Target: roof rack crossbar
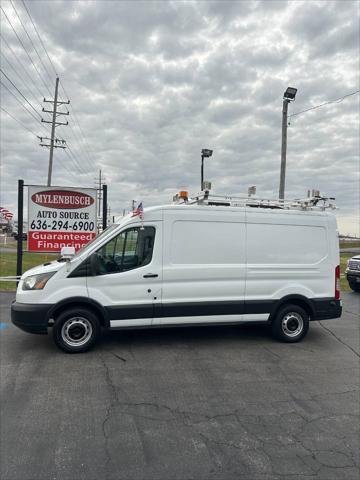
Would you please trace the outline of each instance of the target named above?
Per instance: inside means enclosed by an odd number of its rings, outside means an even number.
[[[288,200],[263,198],[255,196],[238,196],[216,195],[212,194],[208,191],[202,191],[188,198],[174,198],[174,204],[186,204],[191,205],[195,204],[213,206],[247,207],[291,210],[318,210],[335,209],[337,208],[334,203],[335,197],[319,196],[308,197],[304,199],[300,199]]]

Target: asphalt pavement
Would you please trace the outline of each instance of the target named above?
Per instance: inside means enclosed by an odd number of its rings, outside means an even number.
[[[9,308],[13,293],[0,293],[1,387],[1,480],[221,480],[340,479],[359,480],[359,318],[360,294],[343,293],[344,309],[342,319],[313,322],[307,337],[300,343],[291,345],[275,342],[265,327],[249,326],[143,330],[107,333],[97,347],[87,354],[71,355],[62,353],[54,346],[51,336],[36,336],[20,331],[9,322]]]

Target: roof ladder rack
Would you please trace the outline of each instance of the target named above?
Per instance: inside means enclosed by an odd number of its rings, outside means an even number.
[[[186,204],[191,205],[196,204],[200,205],[217,206],[242,207],[265,208],[269,209],[296,210],[318,210],[335,209],[337,208],[334,203],[335,197],[330,197],[317,195],[303,199],[286,200],[261,198],[256,196],[228,196],[214,195],[206,190],[196,194],[191,197],[175,195],[173,199],[175,204]]]

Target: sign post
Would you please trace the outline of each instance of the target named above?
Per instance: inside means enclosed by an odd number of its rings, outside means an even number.
[[[28,185],[28,251],[35,252],[60,252],[63,246],[73,246],[76,251],[84,246],[96,236],[96,210],[97,193],[96,189],[82,188],[33,186]]]
[[[108,212],[107,205],[107,185],[105,184],[103,184],[103,232],[107,227],[107,210]]]
[[[24,184],[24,180],[20,179],[18,181],[18,227],[17,250],[17,264],[16,275],[21,277],[22,273],[22,268],[23,246],[23,198]]]

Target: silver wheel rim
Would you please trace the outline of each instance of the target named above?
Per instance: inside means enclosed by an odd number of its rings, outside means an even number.
[[[301,315],[299,313],[295,312],[289,312],[283,317],[282,322],[282,329],[285,335],[289,337],[295,337],[301,333],[303,329],[304,325],[303,319]]]
[[[72,347],[77,347],[82,346],[88,342],[92,335],[93,330],[91,322],[87,319],[83,317],[72,317],[67,320],[62,327],[61,332],[61,337],[65,344]]]

